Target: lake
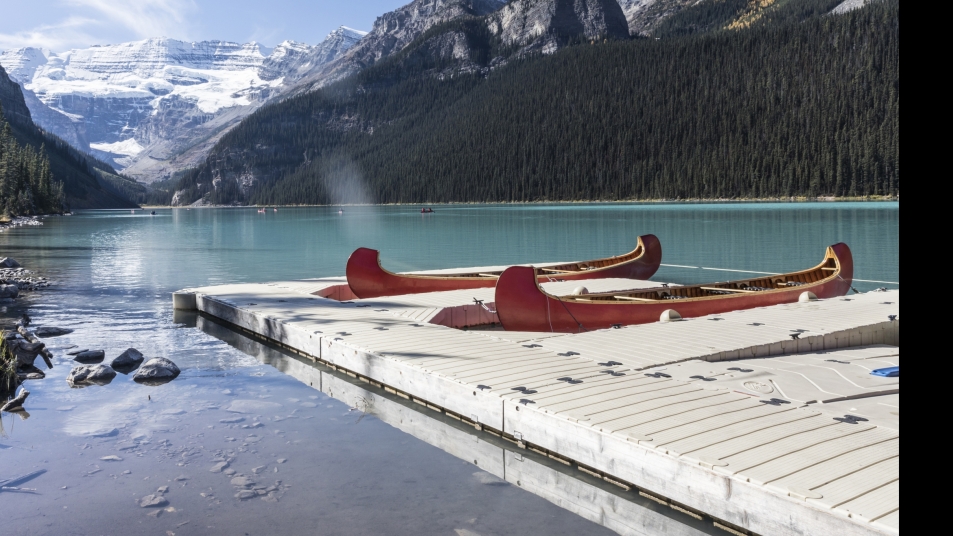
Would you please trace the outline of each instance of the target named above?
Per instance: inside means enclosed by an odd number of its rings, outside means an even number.
[[[535,459],[541,474],[560,484],[530,486],[501,479],[488,464],[515,447],[488,442],[485,435],[352,385],[345,396],[330,397],[310,385],[315,375],[346,384],[347,378],[293,358],[197,315],[173,315],[170,292],[184,287],[342,275],[348,254],[360,245],[380,249],[385,267],[401,270],[589,259],[631,251],[639,234],[654,233],[662,241],[664,265],[653,279],[678,283],[696,283],[744,277],[733,270],[776,272],[804,269],[820,262],[826,246],[843,240],[853,249],[858,290],[899,287],[899,203],[718,204],[437,205],[432,215],[411,206],[343,207],[282,208],[259,213],[253,208],[135,211],[91,211],[44,219],[44,226],[9,229],[0,234],[0,253],[56,282],[49,290],[31,293],[0,309],[3,326],[28,311],[35,324],[73,328],[75,333],[47,340],[57,361],[45,380],[27,382],[29,419],[3,413],[0,437],[0,480],[43,468],[46,472],[19,485],[36,491],[3,492],[7,534],[220,534],[299,533],[332,534],[608,534],[620,529],[618,515],[649,533],[719,534],[718,529],[628,492]],[[159,387],[140,386],[121,374],[108,386],[70,389],[65,380],[72,363],[65,351],[70,346],[106,350],[107,361],[129,347],[174,360],[184,371],[177,380]],[[161,508],[140,508],[139,500],[157,492],[168,504]],[[565,489],[574,489],[575,504],[558,499]],[[490,462],[469,456],[482,452]]]

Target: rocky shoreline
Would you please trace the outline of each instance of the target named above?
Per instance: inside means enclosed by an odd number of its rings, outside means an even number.
[[[23,405],[30,393],[22,385],[27,381],[46,379],[46,374],[36,366],[36,359],[41,357],[48,371],[54,367],[54,356],[46,346],[45,339],[71,334],[73,329],[51,326],[41,326],[31,329],[33,321],[25,312],[14,326],[0,326],[0,412],[19,413],[22,418],[28,418]],[[135,348],[129,348],[105,364],[106,352],[102,350],[78,349],[74,345],[63,348],[75,364],[67,378],[70,387],[79,388],[95,385],[102,386],[107,385],[119,374],[131,374],[134,382],[146,385],[159,385],[175,379],[180,373],[180,369],[170,360],[160,357],[148,359]],[[23,268],[14,258],[0,258],[0,305],[14,304],[23,291],[29,292],[44,289],[50,285],[49,280]]]
[[[6,222],[0,221],[0,232],[2,232],[8,228],[12,228],[28,226],[38,226],[43,224],[39,217],[40,216],[17,216]]]
[[[4,304],[4,300],[12,300],[16,299],[21,291],[33,291],[48,287],[51,283],[47,278],[36,275],[31,271],[24,268],[15,260],[10,258],[0,258],[0,304]]]

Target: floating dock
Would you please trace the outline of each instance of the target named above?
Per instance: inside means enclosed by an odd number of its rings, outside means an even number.
[[[899,291],[871,292],[832,299],[747,310],[679,321],[570,334],[504,332],[494,325],[493,288],[358,300],[351,295],[342,277],[261,284],[241,284],[189,289],[174,294],[176,309],[195,309],[256,336],[525,448],[694,515],[709,516],[729,532],[769,535],[837,534],[841,536],[899,533],[899,377],[872,376],[871,370],[899,366]],[[584,283],[593,293],[660,284],[629,280],[591,280]],[[567,295],[579,282],[544,283],[547,292]],[[490,311],[472,302],[485,299]]]

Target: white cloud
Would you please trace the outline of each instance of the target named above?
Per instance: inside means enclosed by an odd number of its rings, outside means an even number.
[[[111,21],[122,26],[140,38],[157,37],[161,36],[172,37],[186,37],[188,30],[188,15],[198,8],[192,0],[68,0],[69,4],[92,9]]]
[[[66,19],[57,23],[38,26],[32,29],[11,34],[0,33],[0,50],[28,47],[44,48],[56,51],[61,51],[78,43],[93,44],[96,39],[87,29],[100,24],[98,20],[77,16],[71,16]]]
[[[0,33],[0,50],[25,47],[45,48],[57,52],[76,47],[86,48],[90,45],[141,39],[152,37],[165,37],[190,39],[192,16],[198,9],[193,0],[64,0],[61,11],[69,13],[66,18],[56,23],[40,25],[28,30],[11,33]]]

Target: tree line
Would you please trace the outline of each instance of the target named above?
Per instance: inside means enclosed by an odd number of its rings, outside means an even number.
[[[38,214],[62,213],[65,209],[64,183],[54,180],[44,146],[39,151],[28,145],[20,145],[15,138],[11,127],[3,115],[2,105],[0,105],[0,213],[7,217]]]
[[[550,55],[516,59],[488,73],[447,70],[442,62],[430,62],[426,74],[412,69],[422,63],[410,51],[334,85],[260,109],[222,139],[202,166],[188,172],[176,188],[187,203],[204,196],[214,203],[302,204],[306,203],[591,200],[899,195],[899,0],[886,0],[842,15],[828,16],[832,0],[805,0],[748,16],[743,27],[728,24],[750,3],[733,1],[705,3],[672,18],[655,38],[575,44]],[[470,58],[486,59],[486,51],[474,46]],[[477,34],[470,44],[487,41]]]

